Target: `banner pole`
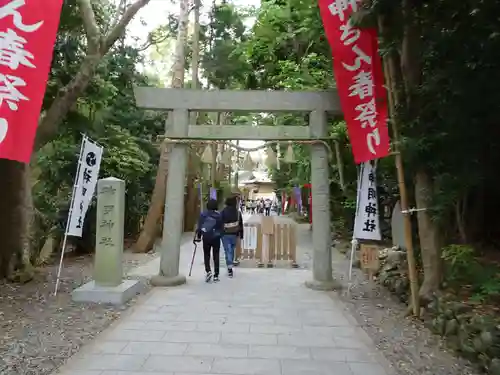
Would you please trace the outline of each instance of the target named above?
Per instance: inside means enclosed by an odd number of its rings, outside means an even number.
[[[392,127],[394,141],[395,159],[395,163],[399,188],[401,205],[401,210],[403,214],[405,245],[407,253],[407,259],[409,271],[409,275],[411,298],[411,306],[415,317],[420,317],[420,306],[418,277],[413,245],[411,215],[409,208],[407,188],[405,180],[401,149],[400,148],[400,137],[398,125],[394,115],[395,107],[398,103],[398,99],[395,92],[395,85],[392,79],[394,71],[394,67],[389,60],[388,56],[383,56],[383,63],[384,73],[387,84],[388,100],[388,106]],[[383,35],[383,23],[380,16],[378,20],[379,28],[379,33]]]
[[[352,284],[352,277],[353,263],[354,257],[358,242],[355,236],[356,232],[355,227],[353,230],[353,235],[351,243],[351,247],[349,263],[348,276],[348,293],[349,295],[351,290]],[[359,209],[361,186],[364,167],[364,162],[357,167],[358,172],[357,181],[357,189],[356,206],[355,217],[357,217]],[[356,223],[353,224],[356,226]]]
[[[67,242],[68,233],[68,229],[72,214],[72,210],[74,201],[75,194],[77,186],[80,169],[82,160],[82,156],[84,148],[84,145],[87,139],[87,135],[83,135],[78,161],[77,169],[75,177],[72,191],[72,195],[68,212],[68,216],[66,222],[65,229],[62,246],[62,249],[60,257],[55,288],[54,292],[54,296],[58,295],[57,294],[60,282],[60,278],[62,269],[65,250]]]

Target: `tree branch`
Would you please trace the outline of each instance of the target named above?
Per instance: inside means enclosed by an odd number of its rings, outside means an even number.
[[[141,8],[142,8],[150,2],[150,0],[138,0],[133,4],[126,10],[121,18],[118,22],[103,40],[100,51],[102,55],[106,54],[118,39],[122,36],[126,29],[126,27]]]
[[[106,31],[106,32],[115,27],[118,23],[120,19],[122,14],[126,12],[124,11],[128,8],[127,7],[128,0],[120,0],[120,2],[118,6],[117,7],[117,13],[115,18],[113,22],[110,26]]]
[[[78,0],[88,40],[88,49],[86,57],[83,60],[78,72],[66,86],[60,89],[57,96],[45,114],[40,120],[35,141],[35,151],[38,150],[56,134],[59,126],[67,114],[78,99],[82,95],[92,79],[96,69],[103,57],[120,37],[125,30],[127,25],[141,8],[148,4],[151,0],[138,0],[126,10],[118,23],[104,39],[98,29],[91,3],[91,0]],[[97,42],[97,50],[94,50]]]
[[[88,54],[95,54],[99,52],[100,46],[101,33],[98,27],[93,9],[91,4],[91,0],[78,0],[80,12],[82,19],[87,41]]]
[[[141,52],[146,50],[152,46],[155,45],[157,45],[165,41],[172,36],[170,35],[172,34],[168,33],[167,34],[163,36],[156,39],[153,37],[148,38],[148,40],[145,44],[140,47],[138,47],[138,51]]]
[[[198,7],[200,7],[196,5],[192,5],[188,10],[188,14],[189,14],[193,11]]]

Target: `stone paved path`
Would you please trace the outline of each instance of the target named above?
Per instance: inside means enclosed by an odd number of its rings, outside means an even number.
[[[157,288],[138,302],[136,306],[73,358],[59,373],[65,375],[277,375],[391,375],[384,358],[378,354],[368,336],[346,312],[343,305],[334,294],[313,291],[304,287],[304,281],[311,276],[309,270],[273,269],[236,269],[235,279],[228,279],[223,271],[220,284],[206,284],[203,279],[203,268],[199,264],[201,254],[195,265],[194,273],[187,285],[168,289]]]

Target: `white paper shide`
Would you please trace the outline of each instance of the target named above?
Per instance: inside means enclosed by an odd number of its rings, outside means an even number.
[[[381,240],[381,236],[379,218],[378,201],[376,179],[376,168],[373,162],[369,161],[361,164],[360,176],[358,180],[357,203],[353,238],[360,240]]]
[[[78,164],[77,176],[75,182],[72,205],[69,214],[70,215],[66,235],[81,237],[85,216],[96,188],[102,156],[103,148],[84,136],[80,158]]]

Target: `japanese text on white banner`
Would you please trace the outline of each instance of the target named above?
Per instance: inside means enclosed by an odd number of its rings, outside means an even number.
[[[381,240],[381,235],[379,221],[378,201],[376,179],[376,168],[372,162],[366,162],[361,165],[360,179],[358,177],[358,195],[355,222],[354,231],[354,238],[368,240]]]
[[[85,137],[83,140],[82,152],[80,156],[78,174],[75,185],[73,200],[71,209],[69,213],[70,217],[69,223],[67,229],[67,235],[76,236],[81,237],[85,216],[95,191],[98,178],[101,160],[103,151],[102,147]]]

